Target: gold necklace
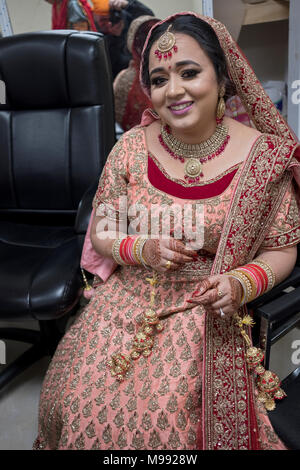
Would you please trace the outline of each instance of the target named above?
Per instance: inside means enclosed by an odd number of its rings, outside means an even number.
[[[214,134],[207,140],[198,144],[187,144],[182,142],[172,135],[169,126],[162,126],[159,138],[160,143],[167,152],[174,158],[179,160],[184,163],[185,179],[190,183],[198,182],[203,175],[202,169],[202,165],[219,155],[223,152],[229,141],[230,137],[228,133],[228,129],[221,123],[216,126]]]

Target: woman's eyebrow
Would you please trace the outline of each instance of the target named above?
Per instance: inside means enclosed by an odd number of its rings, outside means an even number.
[[[183,61],[176,62],[175,66],[178,67],[188,65],[195,65],[199,67],[200,67],[200,64],[192,60],[181,60]],[[150,76],[155,73],[159,73],[164,71],[164,68],[162,67],[156,67],[150,72]]]
[[[192,60],[183,60],[181,61],[180,61],[176,63],[176,67],[178,67],[186,65],[191,65],[189,64],[195,65],[199,67],[200,67],[200,64]]]
[[[158,68],[154,68],[150,73],[150,78],[151,76],[151,75],[155,73],[162,72],[164,71],[164,68],[162,67],[156,67]]]

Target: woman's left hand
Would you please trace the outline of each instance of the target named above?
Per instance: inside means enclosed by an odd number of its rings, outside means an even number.
[[[193,293],[191,298],[187,300],[190,303],[199,304],[203,305],[208,313],[214,314],[223,317],[232,315],[237,311],[240,306],[243,293],[243,288],[239,281],[230,275],[216,275],[214,276],[210,276],[200,282],[197,290]]]

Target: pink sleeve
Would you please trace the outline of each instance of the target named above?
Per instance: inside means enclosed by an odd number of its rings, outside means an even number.
[[[113,218],[119,219],[122,209],[120,206],[121,196],[127,196],[127,154],[125,140],[122,136],[115,145],[108,157],[100,178],[98,188],[94,197],[93,204],[93,210],[90,219],[84,243],[81,259],[81,267],[93,274],[98,276],[105,282],[114,271],[118,265],[110,258],[106,258],[98,254],[94,249],[92,245],[90,235],[91,227],[95,212],[99,207],[104,205],[104,210],[103,214],[109,218]]]
[[[117,265],[112,259],[103,257],[96,252],[93,247],[91,242],[90,235],[91,226],[95,210],[93,209],[90,219],[87,231],[84,242],[81,259],[81,267],[92,274],[97,275],[105,282],[114,271],[116,269]]]
[[[284,247],[293,246],[300,242],[300,222],[299,207],[297,201],[294,185],[291,182],[282,200],[279,208],[269,232],[265,238],[261,248],[266,249],[279,249]]]

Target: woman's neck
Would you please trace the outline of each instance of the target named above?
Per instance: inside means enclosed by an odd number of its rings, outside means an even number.
[[[191,128],[187,129],[183,129],[173,128],[170,125],[170,129],[173,136],[180,141],[189,144],[198,144],[207,140],[213,135],[216,129],[217,124],[215,120],[209,124],[204,124],[204,125]]]

